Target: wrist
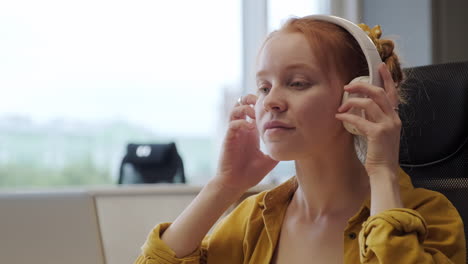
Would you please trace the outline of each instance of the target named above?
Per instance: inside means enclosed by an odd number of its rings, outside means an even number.
[[[205,187],[207,189],[216,194],[216,196],[222,198],[220,199],[235,200],[241,197],[241,196],[247,191],[237,186],[233,186],[225,183],[217,179],[211,179]]]
[[[398,184],[399,178],[398,169],[383,168],[380,168],[376,169],[367,169],[369,178],[371,183],[374,182],[383,182],[386,184],[391,183]]]
[[[378,174],[369,175],[370,179],[371,191],[371,215],[377,214],[386,210],[397,208],[404,208],[401,198],[400,191],[400,187],[398,179],[398,174],[390,171],[383,171]]]

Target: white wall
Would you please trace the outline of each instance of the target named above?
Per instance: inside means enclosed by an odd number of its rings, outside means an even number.
[[[363,0],[362,5],[362,21],[372,27],[377,24],[381,25],[383,33],[383,37],[389,37],[397,43],[397,51],[402,61],[403,67],[408,67],[432,64],[432,43],[431,0],[394,0],[390,1],[386,0]]]

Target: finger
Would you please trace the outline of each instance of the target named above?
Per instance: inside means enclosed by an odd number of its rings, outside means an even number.
[[[245,120],[234,120],[229,123],[229,130],[236,131],[243,129],[247,129],[248,130],[252,129],[256,127],[255,123],[251,123]]]
[[[246,121],[247,120],[235,120],[231,122],[230,122],[227,130],[225,138],[227,141],[234,140],[242,133],[242,131],[248,132],[252,131],[255,127],[255,125]]]
[[[384,83],[384,88],[390,101],[391,106],[392,108],[398,106],[399,103],[398,94],[395,83],[387,66],[384,62],[379,67],[379,72],[381,76]]]
[[[363,109],[364,109],[366,114],[366,118],[371,121],[377,122],[381,122],[386,119],[386,115],[378,105],[370,98],[349,98],[345,103],[338,108],[339,113],[340,112],[346,112],[352,108]]]
[[[393,112],[393,107],[389,100],[388,96],[383,88],[375,86],[371,84],[362,82],[357,82],[352,84],[346,85],[344,88],[347,92],[352,93],[359,93],[367,95],[370,98],[377,104],[384,113],[389,114]]]
[[[256,128],[256,127],[255,123],[250,123],[245,120],[234,120],[229,123],[229,125],[227,133],[227,138],[230,139],[235,138],[238,134],[239,136],[239,132],[245,131],[246,132],[250,132]]]
[[[252,94],[248,94],[244,96],[243,96],[239,99],[241,99],[240,105],[255,105],[255,104],[257,100],[257,96]],[[235,105],[239,105],[239,101],[238,103]]]
[[[347,122],[355,126],[358,130],[358,131],[367,136],[372,128],[376,124],[361,117],[352,114],[346,113],[338,113],[334,116],[338,119],[342,121]]]
[[[245,119],[247,115],[248,116],[253,119],[255,119],[255,109],[248,105],[241,105],[233,108],[230,115],[229,121],[230,121],[241,119]]]

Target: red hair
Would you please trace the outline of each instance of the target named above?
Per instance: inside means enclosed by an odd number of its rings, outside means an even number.
[[[272,32],[266,39],[264,44],[273,36],[279,32],[296,33],[300,33],[304,35],[308,42],[321,67],[323,73],[334,73],[338,75],[336,77],[332,74],[328,76],[334,80],[338,79],[345,84],[349,83],[353,79],[359,76],[369,75],[368,65],[365,57],[359,45],[352,35],[344,29],[332,23],[306,18],[291,18],[277,31]],[[400,65],[398,57],[394,52],[394,43],[390,40],[379,40],[383,48],[379,53],[382,59],[387,65],[397,86],[399,86],[403,79],[403,74]],[[400,101],[405,102],[404,98],[399,88],[400,97]]]

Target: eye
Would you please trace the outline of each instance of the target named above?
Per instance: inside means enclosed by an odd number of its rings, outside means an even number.
[[[294,81],[290,83],[290,86],[295,88],[302,89],[306,88],[311,85],[307,82],[301,81]]]
[[[265,86],[261,86],[263,87],[259,87],[258,90],[259,93],[265,94],[269,92],[270,88]]]

